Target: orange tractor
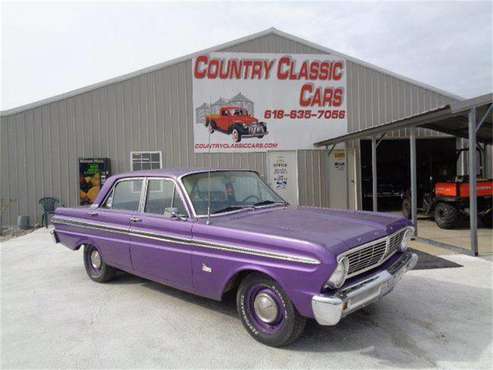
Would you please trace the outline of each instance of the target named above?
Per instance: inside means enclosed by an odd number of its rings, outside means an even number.
[[[457,176],[454,180],[434,183],[432,190],[420,195],[418,192],[418,210],[426,215],[432,216],[439,227],[445,229],[452,229],[458,225],[462,217],[469,214],[469,195],[470,189],[469,176]],[[488,179],[477,177],[477,199],[478,217],[485,226],[491,227],[493,217],[492,213],[493,195],[493,179]],[[402,210],[404,216],[411,218],[411,205],[410,192],[408,191],[403,195]],[[468,149],[460,149],[457,158],[466,150]]]

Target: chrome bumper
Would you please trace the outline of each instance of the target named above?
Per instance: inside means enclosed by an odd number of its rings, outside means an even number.
[[[55,243],[59,243],[59,240],[55,230],[54,231],[53,229],[49,231],[50,235],[51,235],[52,239]]]
[[[380,272],[373,275],[362,281],[357,282],[342,289],[333,295],[317,295],[312,298],[312,308],[316,321],[321,325],[325,325],[329,326],[336,325],[342,318],[355,311],[365,306],[374,302],[391,291],[405,272],[414,268],[417,262],[418,257],[415,253],[407,252],[386,270]]]

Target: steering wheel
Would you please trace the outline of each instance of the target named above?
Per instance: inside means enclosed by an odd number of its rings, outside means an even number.
[[[255,200],[255,203],[260,202],[260,198],[258,196],[254,195],[250,195],[248,196],[241,201],[241,203],[245,203],[251,198]]]

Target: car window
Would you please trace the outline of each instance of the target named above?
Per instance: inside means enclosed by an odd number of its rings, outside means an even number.
[[[134,180],[129,180],[121,181],[116,184],[108,197],[103,205],[103,208],[136,211],[138,210],[140,201],[142,185],[143,179],[136,179]]]
[[[207,215],[209,202],[210,200],[210,205],[211,213],[220,213],[224,210],[229,210],[254,206],[281,203],[285,201],[281,198],[260,179],[256,173],[245,171],[212,171],[209,176],[208,172],[188,175],[183,178],[183,183],[197,215]]]
[[[162,179],[150,179],[148,182],[146,202],[144,212],[153,214],[166,215],[171,211],[171,208],[177,208],[177,214],[182,217],[187,217],[187,213],[182,200],[173,181]]]

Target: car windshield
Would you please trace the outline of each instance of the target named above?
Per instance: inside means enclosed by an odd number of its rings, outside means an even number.
[[[217,214],[240,209],[280,204],[285,204],[287,203],[262,181],[256,173],[247,171],[211,171],[209,176],[208,172],[194,174],[186,176],[182,179],[185,189],[188,194],[194,208],[197,216],[207,215],[208,210],[209,196],[211,205],[210,214]]]

